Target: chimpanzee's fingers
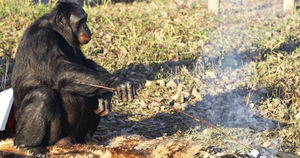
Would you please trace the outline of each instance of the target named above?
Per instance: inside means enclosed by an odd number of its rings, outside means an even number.
[[[102,113],[104,110],[105,109],[103,105],[104,103],[104,99],[98,99],[98,110],[96,110],[100,113]]]
[[[120,95],[119,99],[122,101],[124,101],[124,93],[123,95],[124,87],[122,83],[120,86],[119,84],[119,94],[120,92],[119,97]]]
[[[118,98],[122,100],[122,91],[120,86],[116,88],[116,93]]]
[[[126,85],[126,89],[128,97],[128,101],[132,101],[134,98],[132,91],[133,93],[132,88],[132,87],[129,81],[128,83],[127,81]]]
[[[122,92],[122,101],[127,101],[127,95],[126,84],[122,84],[121,86]]]
[[[136,97],[138,96],[137,92],[137,88],[134,86],[132,86],[132,90],[135,98]]]
[[[108,98],[104,100],[103,105],[104,110],[100,113],[100,116],[104,116],[108,115],[111,111],[111,104],[109,99]]]
[[[107,103],[107,108],[108,112],[111,112],[111,101],[112,97],[110,97],[107,99],[108,105]]]
[[[137,90],[134,88],[135,97],[139,96],[138,95]]]
[[[98,104],[97,109],[95,109],[93,110],[95,114],[100,115],[105,109],[104,104],[104,100],[102,99],[98,99]]]

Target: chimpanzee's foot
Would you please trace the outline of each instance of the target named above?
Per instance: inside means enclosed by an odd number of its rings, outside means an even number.
[[[69,146],[74,144],[75,142],[75,141],[72,137],[68,136],[63,138],[62,138],[55,143],[55,145],[64,146]]]
[[[31,154],[35,157],[40,157],[45,158],[43,157],[48,157],[47,152],[47,151],[46,147],[41,146],[35,147],[22,147],[22,145],[20,146],[19,147],[25,150],[28,150],[33,153]]]

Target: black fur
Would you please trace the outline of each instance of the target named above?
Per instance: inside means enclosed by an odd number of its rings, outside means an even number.
[[[52,12],[43,16],[34,22],[25,32],[19,45],[16,56],[16,62],[13,70],[12,81],[12,86],[14,91],[15,105],[15,115],[16,125],[15,144],[20,147],[29,149],[36,153],[46,153],[45,146],[55,144],[60,140],[72,140],[72,142],[85,143],[93,134],[99,121],[99,116],[94,114],[93,110],[98,108],[98,99],[106,100],[110,107],[112,93],[104,89],[97,88],[80,84],[83,81],[87,83],[123,89],[118,96],[125,97],[129,97],[124,100],[132,100],[136,93],[132,86],[124,79],[117,78],[91,60],[87,59],[80,50],[80,43],[77,39],[80,33],[84,32],[87,36],[91,36],[88,28],[80,28],[87,24],[82,20],[79,26],[70,20],[72,15],[76,15],[77,19],[81,20],[86,17],[85,13],[80,6],[72,3],[62,3],[60,2]]]

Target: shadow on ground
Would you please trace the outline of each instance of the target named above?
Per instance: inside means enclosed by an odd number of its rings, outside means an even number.
[[[206,95],[203,99],[198,101],[193,105],[189,105],[185,108],[184,112],[194,116],[210,124],[227,128],[241,128],[250,129],[254,131],[272,130],[286,126],[287,124],[266,118],[254,110],[267,98],[267,93],[273,90],[262,88],[257,90],[241,88],[236,88],[236,89],[215,95]],[[95,135],[101,140],[107,140],[120,135],[129,134],[137,134],[151,139],[167,135],[172,135],[179,131],[188,131],[193,129],[197,126],[202,126],[198,131],[204,130],[206,127],[200,123],[185,116],[177,113],[171,114],[163,113],[159,113],[154,117],[136,122],[127,119],[131,116],[118,113],[112,113],[107,117],[102,119]],[[131,64],[127,69],[124,68],[116,71],[116,74],[122,75],[127,78],[134,80],[139,84],[142,89],[146,80],[157,80],[156,76],[158,73],[167,74],[176,74],[183,66],[187,67],[190,72],[195,73],[202,73],[208,68],[212,66],[208,64],[216,63],[221,60],[221,64],[217,66],[222,72],[233,71],[246,64],[255,61],[259,58],[259,51],[244,51],[238,54],[236,50],[232,50],[225,56],[221,59],[219,57],[213,58],[207,57],[202,57],[199,59],[183,61],[169,61],[159,64],[155,63],[148,65],[135,65]],[[294,52],[298,46],[299,48],[299,42],[291,41],[287,43],[283,43],[277,51],[284,51],[288,53]],[[203,65],[198,70],[198,64]],[[160,75],[164,77],[171,77],[167,75]],[[162,67],[164,71],[162,73],[161,69]]]
[[[271,51],[274,52],[287,52],[285,53],[290,54],[296,50],[300,45],[300,41],[288,41],[286,42],[285,42],[281,44],[280,44],[279,48],[277,48]],[[269,49],[265,50],[262,50],[258,57],[259,62],[260,61],[262,61],[266,60],[266,55],[269,54],[270,54],[271,50]]]
[[[194,116],[201,120],[213,125],[229,128],[244,128],[251,129],[254,131],[269,130],[273,130],[278,127],[284,126],[284,124],[276,121],[265,118],[254,112],[246,103],[244,99],[249,92],[249,90],[244,89],[233,90],[233,91],[224,93],[214,96],[206,96],[194,105],[190,105],[185,108],[184,112]],[[184,132],[191,130],[198,126],[203,126],[196,131],[200,132],[208,127],[182,114],[176,113],[171,114],[165,113],[159,113],[154,117],[137,122],[128,120],[129,115],[117,113],[112,113],[107,117],[102,119],[95,134],[103,143],[108,143],[104,140],[108,140],[117,136],[124,135],[138,134],[151,139],[157,138],[166,135],[172,135],[179,131]],[[265,90],[260,89],[251,93],[258,95],[254,95],[249,99],[255,100],[257,104],[260,102],[256,97],[261,96],[261,93],[265,93]],[[234,99],[230,97],[235,96]],[[240,97],[236,97],[237,94]]]

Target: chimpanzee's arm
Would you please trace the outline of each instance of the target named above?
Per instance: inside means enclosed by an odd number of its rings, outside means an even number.
[[[61,91],[87,96],[99,96],[104,93],[108,91],[107,90],[81,84],[81,82],[98,85],[107,86],[111,86],[112,83],[115,82],[115,77],[112,75],[108,73],[102,73],[81,65],[79,65],[75,63],[70,62],[66,57],[62,56],[57,58],[54,72],[56,72],[56,77],[54,81],[55,83],[55,87]]]
[[[84,58],[83,62],[85,66],[86,66],[92,69],[102,73],[109,73],[106,69],[100,66],[93,61],[94,60]]]
[[[63,92],[72,93],[87,96],[94,96],[99,97],[105,93],[109,90],[81,84],[81,82],[115,88],[117,97],[124,101],[129,101],[134,99],[137,94],[134,86],[128,80],[117,77],[108,73],[102,73],[98,71],[93,70],[84,66],[74,64],[74,63],[70,62],[63,57],[59,57],[57,61],[57,65],[54,72],[58,72],[55,81],[56,88]]]
[[[30,61],[32,69],[41,82],[46,84],[49,86],[54,88],[59,91],[64,92],[80,95],[87,96],[94,96],[98,97],[105,93],[109,91],[102,88],[98,88],[86,85],[81,84],[81,82],[115,88],[117,97],[124,101],[131,100],[136,96],[136,91],[134,87],[129,81],[123,78],[116,77],[116,76],[106,72],[100,72],[91,68],[88,66],[80,64],[83,58],[81,52],[75,52],[67,43],[63,41],[59,41],[57,37],[51,32],[47,30],[40,30],[35,39],[37,39],[34,44],[36,47],[31,51],[27,52],[26,58],[28,57]],[[29,48],[32,44],[28,43]]]

